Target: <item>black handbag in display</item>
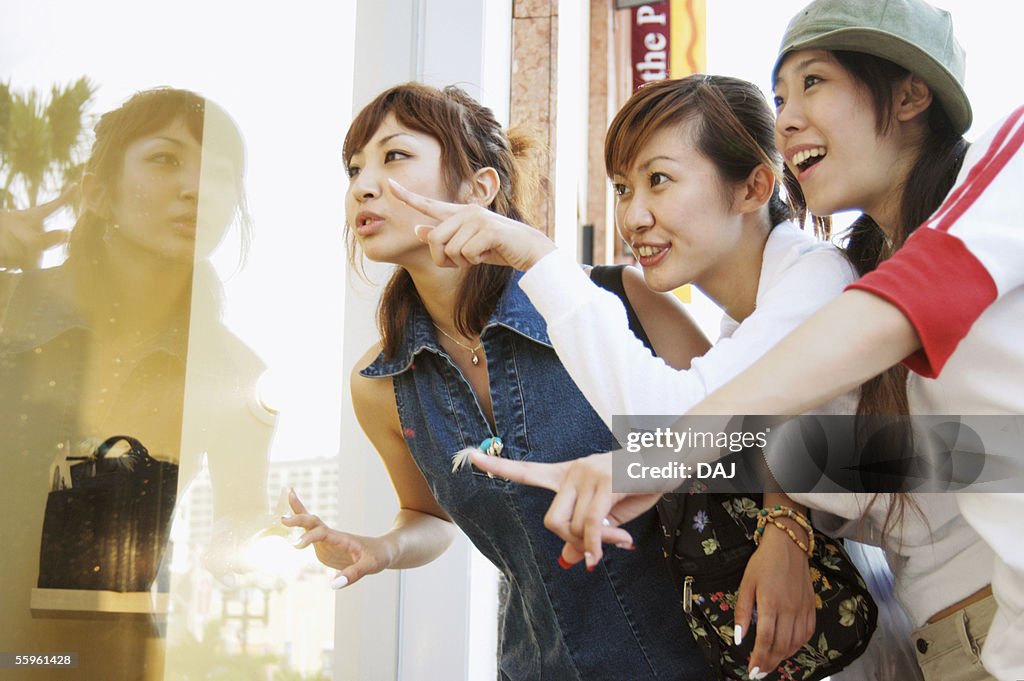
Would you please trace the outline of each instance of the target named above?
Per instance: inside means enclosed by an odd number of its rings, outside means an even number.
[[[154,460],[143,445],[133,437],[119,435],[106,439],[90,457],[67,457],[67,462],[78,461],[70,466],[70,487],[52,489],[47,498],[41,540],[38,588],[105,590],[119,592],[149,591],[155,580],[167,547],[171,520],[177,492],[178,464]],[[110,450],[121,441],[127,443],[131,449],[120,456],[110,456]],[[167,591],[167,584],[158,584],[160,590]]]

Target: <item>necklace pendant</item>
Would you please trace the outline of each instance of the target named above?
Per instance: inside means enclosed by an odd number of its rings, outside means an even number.
[[[473,365],[475,366],[479,364],[479,358],[475,351],[472,354],[472,358],[471,360]]]

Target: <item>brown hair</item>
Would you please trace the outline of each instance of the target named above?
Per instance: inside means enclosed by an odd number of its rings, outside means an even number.
[[[180,119],[195,139],[202,144],[205,131],[215,142],[218,150],[233,166],[237,197],[236,218],[241,227],[242,245],[241,261],[245,257],[251,242],[251,225],[244,196],[243,183],[245,164],[244,144],[239,130],[227,112],[214,103],[191,91],[173,88],[156,88],[136,93],[121,106],[102,115],[95,127],[95,139],[83,172],[94,174],[104,196],[115,194],[119,189],[125,151],[132,142]],[[102,236],[111,218],[86,206],[80,213],[70,239],[69,254],[76,259],[99,260],[102,256]]]
[[[873,270],[896,251],[906,240],[939,206],[954,184],[969,145],[955,129],[938,100],[934,100],[927,111],[928,127],[915,161],[902,188],[898,223],[891,226],[891,239],[869,215],[863,215],[850,226],[844,249],[859,275],[863,275]],[[907,69],[885,59],[860,52],[831,51],[837,62],[854,80],[862,85],[870,96],[876,115],[876,129],[879,134],[886,132],[892,124],[893,91],[910,73]],[[897,365],[862,385],[858,416],[905,415],[909,413],[906,392],[906,368]],[[805,210],[802,194],[797,197],[799,208]]]
[[[862,275],[874,269],[903,245],[908,237],[938,208],[953,186],[970,145],[955,128],[938,99],[934,99],[927,111],[927,129],[916,159],[903,185],[898,222],[891,226],[891,240],[870,216],[863,216],[852,225],[845,248],[858,273]],[[911,73],[907,69],[883,58],[859,52],[833,51],[833,56],[853,79],[863,85],[871,97],[876,113],[876,128],[879,133],[887,132],[892,122],[893,90]],[[906,390],[907,368],[898,364],[866,382],[861,389],[858,417],[894,415],[904,416],[910,414]],[[889,509],[882,528],[883,542],[902,523],[908,509],[926,521],[923,511],[907,493],[889,493]],[[904,428],[893,428],[893,441],[887,449],[912,458],[914,445],[909,423]],[[877,503],[877,495],[870,504]]]
[[[845,252],[860,276],[867,274],[901,247],[906,240],[940,205],[952,187],[963,163],[969,144],[955,128],[938,99],[934,99],[927,110],[927,128],[915,161],[902,187],[898,220],[888,236],[871,216],[864,214],[854,221],[846,235]],[[906,389],[907,369],[898,364],[861,385],[857,414],[858,419],[874,425],[858,429],[859,438],[866,439],[866,430],[873,430],[888,417],[892,417],[893,428],[889,429],[888,452],[913,456],[913,438],[905,417],[910,414]],[[893,91],[910,73],[909,69],[877,56],[851,51],[830,51],[836,61],[870,96],[876,115],[876,131],[880,134],[887,132],[893,123]],[[908,508],[923,514],[908,494],[891,492],[889,510],[882,529],[884,539],[901,523]],[[794,197],[800,209],[807,210],[800,194]],[[876,496],[867,509],[878,500]]]
[[[746,180],[757,166],[765,165],[777,180],[768,206],[772,226],[792,217],[792,211],[780,195],[783,162],[774,142],[774,117],[763,94],[751,83],[736,78],[698,74],[679,79],[659,81],[643,87],[632,96],[614,117],[605,139],[605,165],[609,177],[627,172],[636,159],[636,155],[652,135],[666,127],[693,121],[692,135],[696,148],[715,165],[723,181],[733,185]]]
[[[970,144],[956,130],[939,101],[935,98],[928,109],[927,130],[916,159],[903,186],[898,223],[891,226],[891,242],[870,217],[857,221],[851,228],[846,249],[859,273],[864,274],[892,255],[921,224],[938,208],[953,186]],[[850,76],[867,90],[874,105],[876,116],[876,129],[880,134],[888,131],[892,123],[893,91],[910,73],[907,69],[883,58],[859,52],[835,51],[831,54]]]
[[[532,142],[524,135],[504,132],[490,109],[481,105],[458,87],[450,86],[440,89],[416,83],[406,83],[389,89],[379,95],[359,112],[346,135],[343,148],[343,159],[347,169],[352,157],[365,147],[389,113],[403,126],[434,138],[441,145],[441,172],[448,190],[454,193],[461,183],[480,169],[491,167],[498,173],[500,190],[488,208],[496,213],[521,221],[526,221],[525,198],[536,181],[521,161],[533,148]],[[511,276],[510,268],[484,264],[471,267],[461,279],[454,317],[455,328],[462,334],[476,335],[481,332]],[[385,356],[393,358],[402,340],[404,325],[419,296],[409,272],[398,267],[385,286],[378,309],[377,318]],[[356,262],[356,244],[350,225],[346,225],[346,238],[350,260]]]

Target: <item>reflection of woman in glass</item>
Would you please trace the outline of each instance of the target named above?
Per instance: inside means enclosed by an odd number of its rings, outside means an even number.
[[[555,462],[612,446],[613,438],[573,384],[550,346],[543,321],[520,291],[511,268],[483,266],[463,271],[436,267],[413,229],[424,217],[393,196],[389,179],[429,197],[478,205],[519,220],[526,190],[518,157],[523,141],[502,131],[490,112],[456,88],[438,90],[410,83],[384,92],[357,116],[345,140],[344,159],[351,178],[347,199],[348,226],[367,258],[399,265],[383,294],[378,317],[383,339],[364,356],[352,381],[353,404],[361,424],[385,462],[402,506],[392,529],[381,537],[359,537],[327,528],[292,498],[296,515],[285,523],[309,529],[299,545],[315,542],[320,560],[341,570],[341,585],[388,568],[411,568],[431,561],[448,546],[456,523],[507,579],[499,658],[500,678],[512,680],[688,679],[708,674],[686,630],[657,543],[658,523],[651,513],[638,518],[630,528],[638,540],[636,550],[613,551],[590,575],[584,569],[564,570],[554,558],[562,543],[543,527],[541,516],[550,499],[546,493],[505,483],[464,467],[453,472],[452,454],[489,438],[501,438],[503,457]],[[668,316],[673,307],[641,286],[637,308],[657,306],[656,315]],[[689,355],[704,349],[704,340],[694,333]]]
[[[140,92],[119,108],[101,117],[81,185],[81,211],[70,236],[69,257],[60,268],[0,272],[0,455],[6,476],[2,500],[5,583],[0,608],[6,620],[0,650],[70,650],[79,653],[79,673],[106,679],[136,679],[163,674],[159,641],[148,618],[112,614],[97,622],[81,612],[59,618],[47,617],[46,604],[33,619],[29,598],[41,568],[60,574],[61,566],[38,565],[45,498],[54,481],[51,462],[94,454],[99,443],[114,435],[128,435],[142,443],[155,460],[179,464],[182,481],[194,476],[202,453],[208,452],[217,516],[238,518],[266,511],[263,490],[270,426],[248,407],[262,364],[219,320],[219,285],[206,259],[235,217],[247,224],[241,191],[244,157],[240,133],[225,112],[192,92],[168,88]],[[0,253],[0,269],[34,260],[24,253],[26,243],[44,245],[44,239],[25,238],[38,214],[0,215],[0,233],[20,233],[18,254]],[[93,567],[102,576],[105,564]]]

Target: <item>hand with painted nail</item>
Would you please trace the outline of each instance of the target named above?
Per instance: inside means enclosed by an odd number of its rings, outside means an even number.
[[[396,198],[423,214],[428,220],[416,228],[417,236],[429,245],[432,258],[437,265],[444,267],[466,267],[483,263],[509,266],[524,272],[545,255],[555,249],[555,244],[538,229],[501,215],[475,203],[462,204],[446,202],[421,196],[406,189],[393,180],[388,179],[390,190]]]
[[[815,597],[806,553],[782,531],[769,523],[755,552],[747,564],[737,597],[735,620],[743,638],[749,634],[753,611],[756,606],[757,613],[755,645],[749,661],[748,672],[751,679],[757,679],[776,669],[782,661],[795,655],[814,633],[816,621]],[[794,532],[803,532],[794,523]]]
[[[377,573],[391,566],[394,557],[388,542],[382,538],[360,536],[331,529],[319,517],[308,512],[293,490],[288,500],[294,515],[281,518],[281,523],[287,527],[301,527],[306,530],[295,545],[299,550],[313,545],[319,561],[325,565],[340,570],[330,585],[337,590],[355,582],[364,576]]]
[[[633,544],[632,536],[619,526],[637,517],[655,505],[661,494],[628,494],[612,492],[612,452],[607,452],[559,463],[542,463],[517,461],[474,454],[472,458],[473,465],[484,471],[513,481],[553,490],[556,494],[544,519],[545,526],[567,542],[558,563],[564,567],[584,560],[589,571],[604,557],[602,543],[609,543],[621,548],[631,548]]]
[[[70,202],[77,193],[77,185],[71,185],[63,190],[60,196],[48,202],[23,210],[0,210],[0,268],[33,269],[38,267],[43,252],[67,241],[70,232],[57,230],[47,231],[44,227],[45,220],[59,209]]]

